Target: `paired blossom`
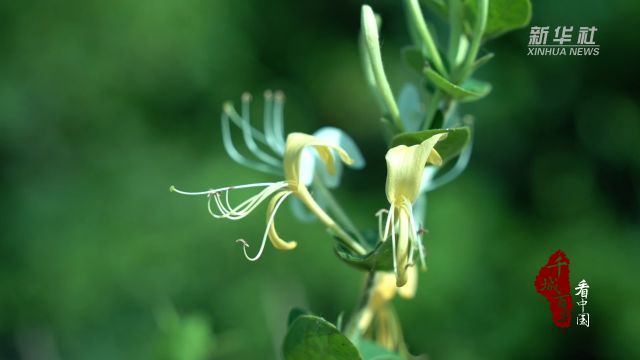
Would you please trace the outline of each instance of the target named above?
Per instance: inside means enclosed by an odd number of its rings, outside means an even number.
[[[339,183],[344,164],[357,168],[364,166],[364,160],[353,140],[337,128],[323,128],[312,135],[297,132],[291,133],[285,138],[283,119],[284,95],[278,91],[275,95],[268,90],[265,94],[265,101],[262,132],[251,124],[250,107],[251,97],[247,94],[242,96],[241,113],[237,112],[231,103],[224,103],[221,121],[224,147],[232,159],[245,166],[282,177],[281,181],[237,185],[197,192],[190,192],[179,190],[172,186],[171,190],[185,195],[208,196],[208,212],[215,218],[238,220],[247,216],[268,199],[266,227],[259,249],[253,257],[248,254],[249,243],[242,239],[237,240],[243,245],[243,251],[247,259],[254,261],[261,257],[268,237],[274,247],[281,250],[292,250],[298,245],[295,241],[286,241],[279,236],[275,224],[275,216],[286,199],[293,194],[298,204],[329,228],[337,237],[350,239],[350,235],[337,225],[308,190],[318,182],[328,187],[336,187]],[[392,241],[394,269],[397,287],[401,287],[408,282],[408,269],[414,265],[415,253],[419,254],[423,266],[425,254],[413,208],[420,209],[420,196],[425,166],[429,164],[440,165],[443,161],[434,147],[447,134],[436,134],[418,145],[410,146],[401,145],[391,148],[386,155],[387,170],[386,195],[391,207],[378,212],[380,241]],[[239,203],[233,205],[229,194],[235,190],[261,188],[258,193]],[[243,154],[234,143],[232,135],[232,124],[240,129],[248,155]],[[360,254],[366,251],[357,243],[349,242]]]
[[[327,141],[315,136],[295,132],[288,135],[285,141],[282,117],[282,111],[284,96],[280,93],[276,93],[274,102],[272,92],[266,92],[265,99],[264,133],[251,126],[249,110],[250,95],[243,95],[242,115],[238,114],[230,103],[224,104],[222,119],[223,142],[226,150],[235,161],[252,168],[283,176],[283,180],[279,181],[230,186],[199,192],[190,192],[179,190],[172,186],[171,190],[184,195],[207,196],[209,213],[215,218],[238,220],[247,216],[268,199],[266,229],[257,255],[251,256],[247,253],[248,243],[242,239],[237,240],[242,244],[245,257],[253,262],[261,256],[268,237],[275,248],[282,250],[292,250],[298,245],[295,241],[285,241],[278,235],[275,225],[275,217],[278,210],[286,199],[292,194],[316,217],[328,227],[336,232],[342,231],[313,198],[307,187],[312,181],[316,171],[320,173],[318,177],[325,180],[329,185],[337,184],[343,164],[360,167],[364,164],[359,151],[354,151],[356,161],[339,144],[346,143],[348,147],[356,147],[351,139],[340,135],[337,129],[321,129],[324,139],[328,135],[332,136],[334,141]],[[241,129],[245,145],[255,158],[242,155],[233,144],[231,130],[232,123]],[[229,196],[230,191],[249,188],[260,188],[263,190],[238,204],[232,205]],[[269,152],[262,149],[258,144],[268,148]]]
[[[379,230],[382,241],[387,241],[391,236],[394,262],[394,270],[396,274],[396,284],[399,288],[407,282],[407,269],[414,264],[415,255],[417,252],[424,267],[425,254],[424,248],[420,239],[420,230],[416,225],[416,219],[413,213],[413,205],[418,200],[424,168],[427,164],[442,165],[442,159],[434,147],[438,141],[443,140],[446,134],[435,134],[418,145],[409,146],[401,145],[391,148],[386,155],[387,170],[386,195],[390,205],[389,210],[382,210],[378,213],[379,219]],[[387,216],[383,228],[383,215]]]

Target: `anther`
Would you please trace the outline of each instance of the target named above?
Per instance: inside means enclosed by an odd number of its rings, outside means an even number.
[[[243,247],[247,247],[247,248],[251,246],[243,239],[238,239],[237,238],[236,243],[238,243],[242,244]]]
[[[233,112],[234,114],[234,109],[233,105],[230,101],[223,103],[223,110],[227,115],[232,116]]]
[[[285,98],[285,96],[283,92],[279,90],[275,92],[275,100],[278,102],[284,102]]]

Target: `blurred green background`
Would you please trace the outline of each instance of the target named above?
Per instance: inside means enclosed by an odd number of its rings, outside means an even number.
[[[363,282],[361,273],[342,264],[333,254],[331,242],[319,224],[301,224],[287,210],[278,213],[280,235],[300,242],[296,251],[280,252],[268,246],[263,257],[253,264],[245,260],[235,239],[241,237],[256,245],[265,227],[262,209],[238,223],[210,219],[203,199],[182,197],[167,191],[170,184],[193,190],[273,179],[233,163],[222,149],[218,118],[222,102],[249,90],[259,100],[264,89],[282,89],[287,93],[286,130],[311,132],[324,124],[345,128],[359,143],[369,164],[364,171],[349,173],[339,194],[361,227],[375,226],[374,212],[386,206],[384,146],[375,103],[364,82],[357,51],[360,1],[206,1],[202,0],[110,1],[5,1],[0,2],[0,143],[2,203],[0,254],[0,359],[277,359],[290,306],[302,306],[334,322],[342,311],[351,312]],[[421,274],[418,297],[412,301],[396,300],[410,350],[438,359],[583,358],[640,358],[640,289],[636,286],[640,254],[640,105],[637,34],[640,5],[637,1],[534,1],[533,26],[597,26],[598,57],[527,57],[528,27],[489,43],[487,47],[496,57],[478,76],[492,82],[495,90],[487,99],[463,108],[476,117],[476,144],[470,167],[461,178],[431,195],[427,224],[428,273]],[[556,249],[564,249],[571,261],[571,284],[585,278],[591,286],[587,310],[591,315],[591,327],[555,328],[545,301],[532,286],[538,269]],[[409,42],[402,11],[397,1],[374,1],[370,4],[383,15],[383,56],[396,92],[412,73],[401,63],[400,49]]]

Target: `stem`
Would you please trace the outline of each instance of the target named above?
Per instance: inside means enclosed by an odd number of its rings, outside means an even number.
[[[457,53],[458,55],[459,47],[460,37],[462,33],[462,25],[460,0],[449,0],[449,12],[450,32],[448,48],[448,52],[449,62],[452,73],[455,72]]]
[[[478,0],[478,9],[473,30],[473,35],[468,53],[462,68],[462,72],[460,80],[461,81],[465,80],[471,73],[482,39],[486,27],[488,12],[488,4],[489,0]]]
[[[332,214],[336,217],[338,221],[342,223],[347,229],[350,232],[355,236],[359,243],[367,243],[361,233],[355,225],[339,203],[330,191],[324,184],[321,180],[315,177],[313,183],[315,188],[321,196],[323,196]]]
[[[365,285],[360,296],[360,300],[356,308],[345,329],[345,333],[351,340],[363,333],[367,328],[363,329],[359,326],[363,316],[370,316],[373,314],[367,314],[367,309],[369,308],[369,304],[371,300],[371,296],[375,283],[376,271],[372,271],[366,274]]]
[[[418,0],[406,0],[407,9],[409,13],[411,22],[412,22],[426,49],[427,55],[435,67],[441,74],[446,76],[448,75],[434,41],[424,19]]]

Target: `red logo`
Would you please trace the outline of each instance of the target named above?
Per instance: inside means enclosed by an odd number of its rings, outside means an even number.
[[[558,327],[566,328],[570,326],[571,322],[571,310],[573,305],[569,279],[569,266],[570,262],[563,251],[559,250],[551,255],[546,265],[541,267],[534,283],[537,292],[546,298],[549,303],[553,321]]]

